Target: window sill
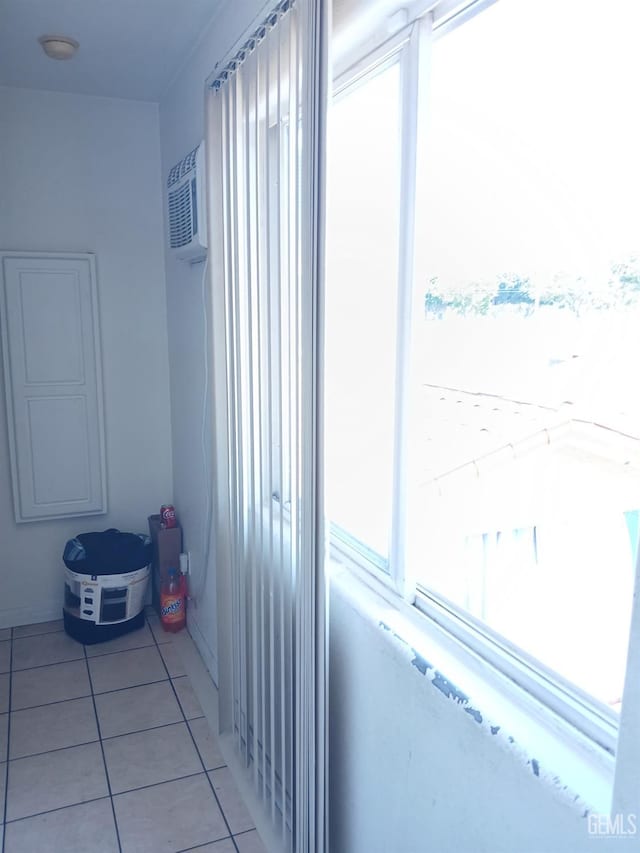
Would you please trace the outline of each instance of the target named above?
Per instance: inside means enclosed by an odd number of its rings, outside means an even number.
[[[407,667],[416,678],[427,678],[440,695],[457,706],[455,712],[466,713],[485,735],[494,739],[497,747],[505,750],[573,809],[584,815],[590,812],[605,814],[610,810],[615,764],[614,757],[578,731],[559,715],[541,703],[457,640],[431,618],[404,601],[389,588],[366,572],[330,559],[327,571],[333,590],[342,595],[359,614],[383,633],[400,654],[406,657]]]

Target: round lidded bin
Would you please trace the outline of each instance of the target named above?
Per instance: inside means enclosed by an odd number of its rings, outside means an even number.
[[[85,644],[91,644],[107,641],[144,626],[144,608],[150,572],[151,552],[151,539],[143,534],[124,533],[114,529],[104,531],[80,534],[66,543],[63,555],[65,566],[65,589],[63,613],[65,631],[74,639]]]

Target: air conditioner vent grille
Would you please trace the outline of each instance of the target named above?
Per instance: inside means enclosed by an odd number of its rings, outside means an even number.
[[[186,246],[191,242],[193,234],[192,223],[191,183],[183,183],[174,191],[169,193],[170,246],[174,249]]]
[[[197,146],[170,170],[167,181],[167,186],[170,187],[176,183],[188,173],[196,168],[196,158],[199,146]]]

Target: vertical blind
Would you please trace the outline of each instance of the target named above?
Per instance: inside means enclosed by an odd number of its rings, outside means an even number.
[[[232,734],[236,752],[288,850],[317,851],[324,849],[324,715],[325,653],[324,546],[319,416],[322,405],[319,350],[322,338],[322,199],[324,146],[326,9],[321,1],[281,1],[210,84],[207,96],[207,132],[213,272],[213,306],[216,335],[214,359],[217,477],[216,524],[220,666],[221,725]]]

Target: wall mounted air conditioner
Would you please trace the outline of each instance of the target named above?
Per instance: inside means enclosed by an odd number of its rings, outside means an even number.
[[[204,187],[204,141],[180,161],[171,169],[167,181],[168,203],[169,245],[172,253],[176,258],[194,263],[205,258],[207,251],[206,222],[206,209]]]

